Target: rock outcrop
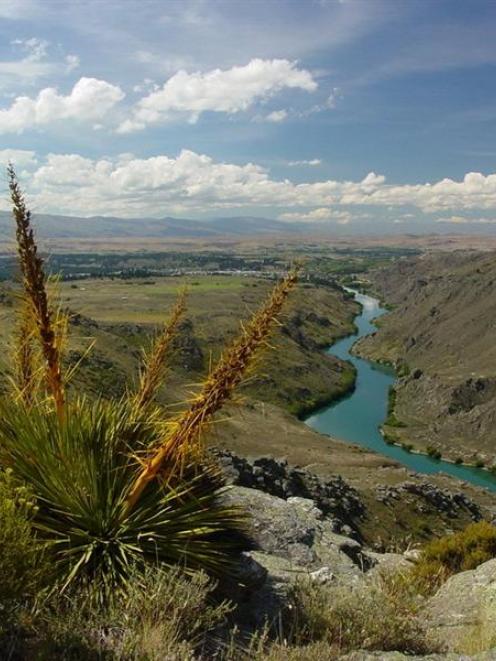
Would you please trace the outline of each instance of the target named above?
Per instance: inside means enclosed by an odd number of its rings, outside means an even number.
[[[461,491],[454,492],[447,489],[441,489],[429,481],[416,482],[408,480],[394,486],[383,485],[379,485],[376,491],[378,501],[388,504],[395,500],[408,499],[410,494],[425,502],[417,504],[417,508],[422,512],[428,511],[428,507],[444,514],[451,518],[458,516],[460,512],[464,511],[468,512],[473,520],[478,521],[483,517],[479,506],[465,494]]]
[[[286,460],[267,456],[250,460],[225,450],[214,450],[215,454],[223,467],[228,483],[257,490],[284,499],[298,497],[313,500],[331,526],[333,532],[359,539],[358,523],[365,514],[365,506],[356,490],[338,475],[325,479],[304,469],[290,466]]]
[[[300,497],[290,497],[286,500],[252,488],[232,486],[224,496],[229,504],[240,506],[251,515],[251,534],[256,550],[244,554],[244,565],[241,576],[246,586],[242,607],[242,618],[245,624],[254,629],[276,622],[279,613],[287,604],[289,594],[295,581],[302,578],[314,580],[321,584],[329,583],[356,584],[377,561],[366,553],[361,543],[351,538],[333,532],[333,518],[326,516],[313,500]]]
[[[387,572],[408,571],[418,558],[418,551],[411,550],[403,554],[374,552],[364,545],[351,525],[365,515],[365,508],[357,492],[340,478],[323,479],[305,470],[290,467],[285,461],[266,457],[250,460],[225,451],[215,451],[224,466],[230,485],[224,497],[229,504],[241,507],[251,515],[250,532],[255,549],[245,554],[240,577],[243,587],[237,598],[239,623],[248,633],[278,622],[281,613],[291,601],[293,586],[297,580],[309,579],[319,584],[371,589],[379,575]],[[448,580],[423,608],[423,617],[432,648],[444,652],[425,656],[409,656],[399,652],[379,652],[357,651],[341,658],[351,661],[401,661],[411,659],[458,661],[464,660],[485,661],[496,658],[496,648],[491,652],[478,652],[496,646],[496,559],[485,563],[475,570],[461,573]],[[481,514],[470,500],[462,495],[439,489],[431,484],[409,480],[381,494],[388,499],[419,497],[430,506],[455,516],[460,509],[469,510],[476,519]],[[460,654],[461,649],[474,651],[472,655]]]

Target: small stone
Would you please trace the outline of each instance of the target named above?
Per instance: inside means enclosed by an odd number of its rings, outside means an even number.
[[[421,553],[420,549],[408,549],[403,553],[403,557],[413,562],[417,562],[420,558],[421,557]]]
[[[267,578],[268,570],[264,567],[253,558],[249,552],[243,552],[241,555],[241,560],[237,577],[241,584],[250,589],[257,589],[264,585]]]
[[[336,576],[327,565],[309,574],[311,580],[317,583],[322,585],[330,583],[336,580]]]

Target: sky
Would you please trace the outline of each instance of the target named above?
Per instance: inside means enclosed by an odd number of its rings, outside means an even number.
[[[0,0],[0,166],[13,161],[33,211],[81,216],[164,217],[203,218],[252,215],[292,222],[320,223],[342,229],[367,228],[376,231],[496,231],[496,0],[169,0]],[[6,195],[0,197],[0,208],[7,208],[6,177],[0,177]]]

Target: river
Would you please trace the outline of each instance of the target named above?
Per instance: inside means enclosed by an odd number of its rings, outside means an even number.
[[[437,460],[421,454],[411,453],[399,447],[387,444],[384,440],[379,429],[386,417],[387,413],[389,387],[395,382],[395,374],[392,368],[353,356],[349,351],[357,339],[377,330],[371,321],[386,312],[375,298],[350,290],[362,307],[362,311],[355,319],[357,332],[337,341],[326,352],[353,363],[358,373],[354,391],[309,416],[305,422],[314,429],[322,433],[363,446],[400,462],[412,470],[424,473],[434,473],[443,472],[496,492],[496,478],[488,472],[481,469],[458,465],[441,460]]]

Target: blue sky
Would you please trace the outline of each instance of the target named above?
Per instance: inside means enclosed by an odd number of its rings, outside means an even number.
[[[496,3],[492,0],[253,0],[111,1],[0,0],[0,161],[14,160],[35,210],[56,213],[89,215],[213,217],[251,214],[293,221],[310,221],[354,228],[484,230],[496,229],[496,38]]]

